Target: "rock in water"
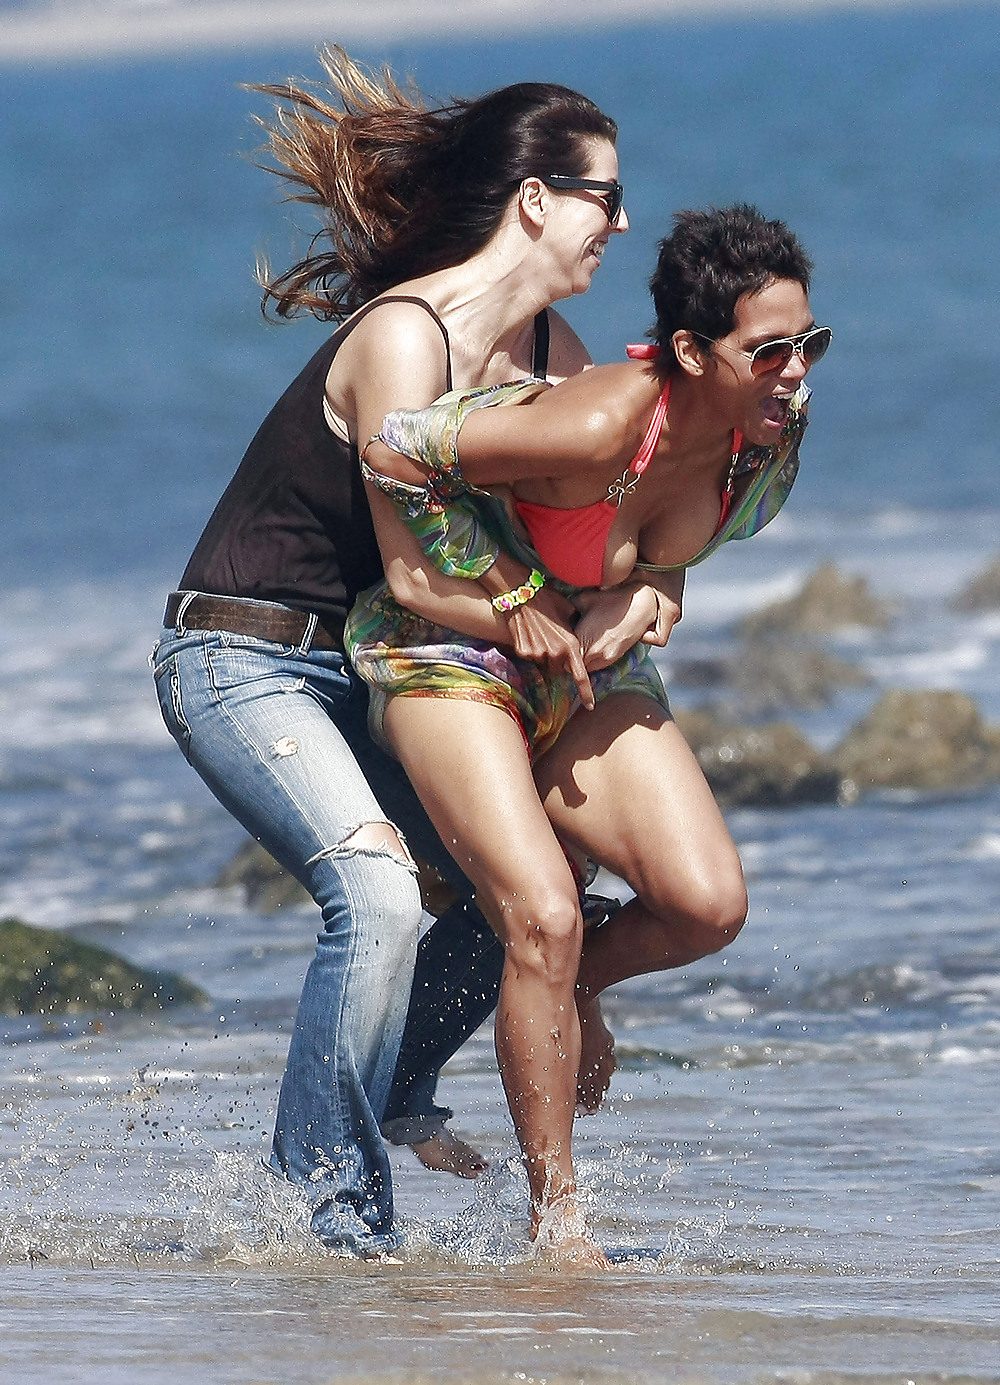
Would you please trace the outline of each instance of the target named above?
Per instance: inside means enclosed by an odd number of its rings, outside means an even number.
[[[764,636],[745,640],[742,646],[729,660],[729,684],[732,700],[739,715],[758,717],[770,715],[782,709],[814,709],[828,705],[838,688],[864,686],[872,681],[865,671],[806,640]]]
[[[929,791],[976,789],[1000,780],[1000,728],[986,726],[973,700],[956,691],[925,690],[921,691],[892,690],[884,694],[869,714],[853,728],[832,756],[848,784],[848,796],[862,795],[873,790],[905,788]]]
[[[892,619],[891,605],[871,595],[864,577],[844,575],[834,564],[824,564],[811,575],[796,596],[773,604],[747,617],[741,624],[741,632],[748,636],[779,632],[813,635],[823,635],[854,626],[886,628]]]
[[[259,913],[271,913],[286,907],[293,907],[310,902],[310,896],[296,878],[284,870],[258,842],[251,840],[242,845],[233,859],[220,873],[213,882],[216,887],[227,888],[238,886],[243,889],[246,903]]]
[[[954,610],[973,613],[1000,609],[1000,555],[992,563],[971,579],[967,585],[954,599],[951,604]]]
[[[840,796],[841,778],[833,762],[814,748],[796,729],[784,723],[752,727],[729,724],[702,710],[677,713],[677,725],[691,746],[716,797],[723,806],[776,806],[800,802],[833,802]]]
[[[20,1014],[76,1014],[93,1011],[152,1011],[179,1004],[203,1003],[209,998],[193,984],[174,974],[148,971],[133,965],[105,949],[57,931],[31,926],[12,918],[0,920],[0,1012]]]

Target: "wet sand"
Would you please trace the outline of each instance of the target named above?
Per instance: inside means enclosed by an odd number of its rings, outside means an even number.
[[[362,6],[357,0],[292,0],[277,7],[269,0],[49,0],[30,3],[0,16],[0,62],[75,61],[107,56],[245,48],[284,43],[354,43],[367,41],[505,35],[560,29],[608,27],[693,16],[726,17],[835,10],[905,8],[909,0],[613,0],[550,0],[542,7],[530,0],[375,0]],[[950,0],[935,0],[940,7]]]
[[[526,1272],[486,1273],[441,1266],[378,1268],[335,1262],[318,1273],[287,1273],[232,1264],[215,1270],[106,1271],[11,1268],[6,1271],[10,1356],[47,1385],[130,1385],[139,1378],[149,1385],[271,1385],[291,1380],[303,1385],[508,1385],[518,1381],[566,1385],[790,1385],[944,1385],[984,1385],[995,1378],[988,1365],[992,1333],[972,1330],[950,1319],[939,1289],[937,1320],[907,1315],[908,1285],[896,1304],[873,1301],[870,1282],[806,1276],[785,1284],[765,1273],[692,1279],[639,1271],[597,1279]]]

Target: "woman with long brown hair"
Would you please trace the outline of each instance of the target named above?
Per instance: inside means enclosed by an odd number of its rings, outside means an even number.
[[[280,1096],[270,1165],[308,1193],[312,1227],[326,1246],[355,1255],[385,1254],[397,1246],[389,1171],[378,1124],[389,1090],[408,1002],[421,907],[410,843],[469,889],[451,865],[397,765],[373,747],[365,727],[365,693],[343,655],[344,622],[358,592],[383,574],[382,553],[390,554],[393,580],[412,608],[473,636],[489,638],[586,682],[579,646],[568,625],[570,607],[554,592],[507,616],[491,605],[491,596],[524,580],[528,571],[514,559],[501,561],[479,584],[444,575],[426,561],[385,496],[367,497],[358,472],[357,439],[368,439],[391,408],[423,406],[451,387],[479,387],[537,373],[558,380],[589,365],[583,345],[549,304],[587,289],[611,235],[626,229],[611,120],[584,97],[559,85],[527,83],[429,109],[416,94],[364,73],[338,49],[323,54],[330,92],[293,84],[264,87],[279,103],[270,149],[296,197],[319,208],[325,228],[305,260],[266,282],[265,301],[284,318],[303,311],[343,324],[304,367],[261,425],[170,596],[152,664],[164,719],[187,758],[227,809],[308,889],[322,911],[323,925],[298,1009]],[[438,967],[431,950],[414,997],[436,1004]],[[461,910],[452,940],[471,924]]]

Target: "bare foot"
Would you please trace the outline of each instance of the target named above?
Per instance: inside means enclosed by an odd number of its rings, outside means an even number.
[[[582,1268],[611,1269],[611,1264],[594,1241],[585,1217],[572,1193],[545,1207],[532,1209],[531,1230],[536,1259],[553,1268]]]
[[[411,1146],[418,1159],[427,1169],[452,1173],[462,1178],[474,1179],[489,1168],[488,1162],[469,1144],[453,1135],[445,1126],[438,1133],[425,1140]]]
[[[614,1050],[614,1038],[604,1022],[598,998],[577,996],[577,1006],[581,1029],[581,1056],[577,1088],[577,1114],[584,1115],[596,1112],[608,1090],[616,1065]]]

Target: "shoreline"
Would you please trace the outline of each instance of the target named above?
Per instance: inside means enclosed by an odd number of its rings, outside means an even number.
[[[503,37],[560,30],[602,29],[693,18],[706,20],[860,10],[873,11],[905,9],[913,0],[615,0],[613,12],[605,0],[551,0],[542,8],[533,0],[372,0],[362,8],[356,0],[289,0],[277,10],[271,0],[99,0],[37,0],[33,5],[0,15],[0,64],[64,63],[106,58],[183,54],[303,43],[397,41],[482,36]],[[998,0],[915,0],[918,8],[937,9],[967,4],[996,4]]]

